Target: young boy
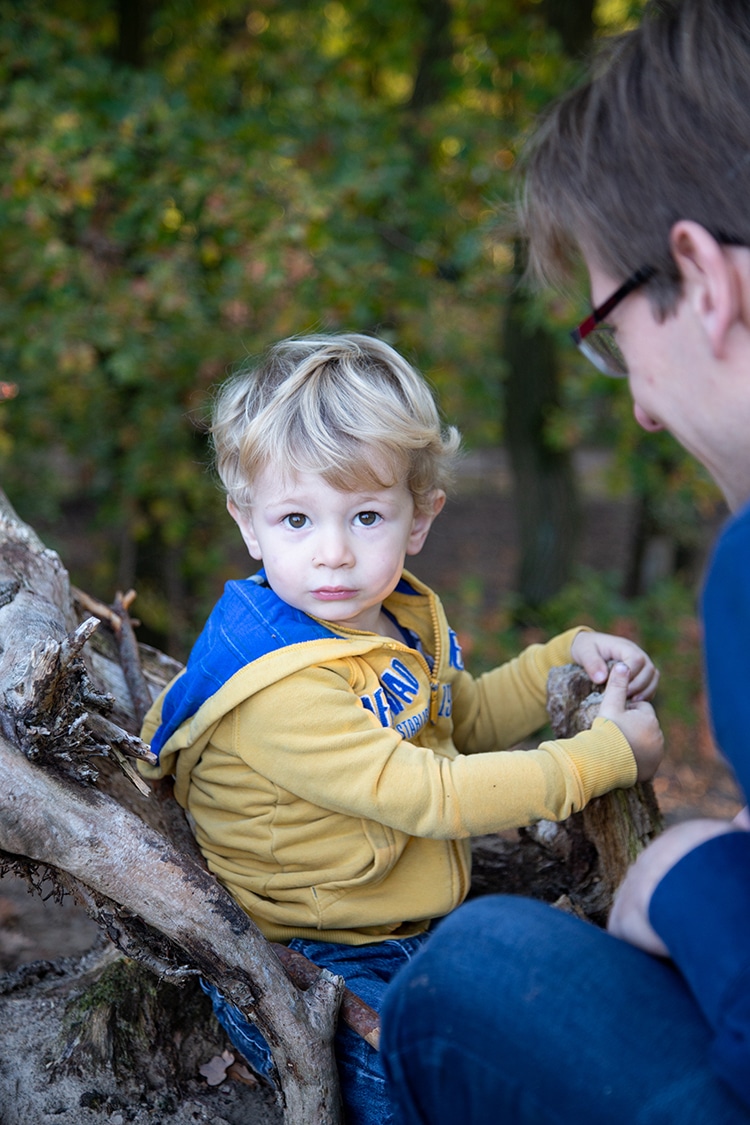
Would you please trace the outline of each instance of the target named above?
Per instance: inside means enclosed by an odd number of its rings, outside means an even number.
[[[269,939],[285,942],[346,978],[352,988],[377,1009],[386,983],[424,940],[431,921],[452,911],[466,896],[470,878],[469,836],[569,815],[595,796],[653,775],[661,753],[662,735],[649,703],[659,677],[647,656],[631,642],[585,630],[572,630],[544,645],[534,645],[506,665],[474,679],[463,668],[459,644],[434,593],[403,569],[406,555],[417,555],[445,499],[444,487],[459,444],[455,429],[442,430],[432,394],[420,376],[387,344],[367,336],[350,335],[284,341],[257,367],[234,378],[218,395],[213,428],[218,470],[227,492],[227,503],[252,557],[265,564],[259,575],[228,585],[193,650],[186,670],[159,698],[146,720],[144,735],[161,758],[153,776],[175,773],[177,798],[190,814],[206,862]],[[593,730],[525,752],[505,750],[543,725],[549,668],[574,660],[601,684],[612,659],[617,663]],[[390,1117],[376,1052],[343,1028],[337,1043],[347,1121],[384,1124]],[[213,991],[215,1009],[237,1046],[261,1070],[256,1032]]]

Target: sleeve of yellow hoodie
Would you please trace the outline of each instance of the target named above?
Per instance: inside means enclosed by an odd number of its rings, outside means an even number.
[[[418,837],[462,838],[535,822],[540,819],[560,820],[581,809],[590,799],[614,788],[631,786],[636,780],[636,763],[626,739],[612,720],[597,719],[592,729],[569,740],[548,740],[532,751],[497,750],[468,755],[437,752],[403,739],[395,729],[382,727],[374,716],[359,704],[345,677],[336,668],[316,667],[268,687],[238,707],[214,734],[214,742],[239,755],[254,769],[285,790],[325,809],[372,820]],[[494,721],[481,716],[481,695],[498,690],[498,678],[491,673],[476,685],[477,696],[460,723],[476,742],[478,728]],[[536,673],[522,663],[509,672],[506,687],[521,675],[537,681],[541,671],[538,652],[530,658],[537,661]]]
[[[532,644],[515,658],[475,679],[467,672],[458,673],[452,685],[453,703],[454,743],[462,753],[475,753],[493,749],[505,749],[534,734],[547,723],[546,698],[547,680],[551,668],[571,663],[571,645],[581,629],[573,628],[543,644]]]

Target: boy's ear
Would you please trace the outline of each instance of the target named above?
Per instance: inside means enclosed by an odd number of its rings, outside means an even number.
[[[682,277],[684,295],[703,327],[714,357],[720,359],[725,357],[729,331],[742,314],[743,298],[741,277],[731,247],[720,245],[704,227],[694,221],[682,220],[674,225],[670,233],[671,250]]]
[[[414,515],[406,553],[410,555],[417,555],[423,546],[433,522],[443,509],[447,497],[443,490],[437,489],[432,492],[427,499],[426,510],[417,510]]]
[[[255,534],[251,516],[241,513],[234,502],[229,498],[227,498],[227,508],[229,513],[237,524],[246,546],[252,558],[261,561],[262,555],[258,541]]]

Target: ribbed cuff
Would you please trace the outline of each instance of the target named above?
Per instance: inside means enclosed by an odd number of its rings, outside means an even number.
[[[607,718],[597,717],[589,731],[582,732],[563,744],[578,770],[586,802],[616,788],[627,788],[635,784],[637,777],[637,765],[628,741],[616,723]]]

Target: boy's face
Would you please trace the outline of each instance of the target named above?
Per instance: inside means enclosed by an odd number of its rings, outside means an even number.
[[[269,584],[276,594],[294,608],[343,626],[370,632],[383,632],[385,624],[381,616],[382,601],[395,589],[401,575],[406,555],[417,554],[422,547],[432,522],[444,504],[444,493],[435,491],[430,514],[415,513],[413,497],[405,484],[348,492],[332,488],[318,474],[302,473],[285,479],[275,467],[265,469],[255,480],[252,490],[252,507],[249,514],[241,514],[230,501],[228,508],[239,527],[252,558],[263,561]]]

